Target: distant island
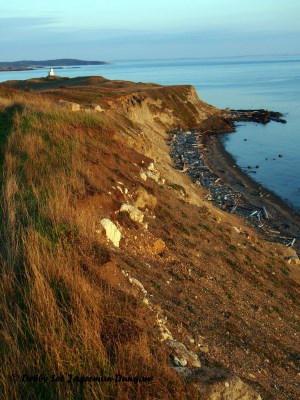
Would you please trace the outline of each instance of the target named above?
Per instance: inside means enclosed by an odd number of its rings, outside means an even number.
[[[55,60],[34,61],[30,60],[26,60],[11,62],[0,62],[0,71],[16,71],[29,70],[47,67],[56,67],[71,66],[94,65],[104,65],[109,63],[102,61],[87,61],[75,59],[53,59]]]

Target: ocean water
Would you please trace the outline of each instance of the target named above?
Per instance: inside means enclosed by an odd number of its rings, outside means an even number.
[[[66,67],[55,70],[55,74],[68,77],[99,75],[112,79],[128,80],[138,82],[152,82],[166,85],[181,84],[191,84],[195,86],[201,99],[220,108],[263,108],[284,113],[287,121],[285,125],[273,122],[265,126],[252,123],[245,123],[238,126],[237,132],[224,135],[223,140],[227,151],[232,154],[238,164],[245,172],[256,171],[249,175],[260,184],[278,195],[300,212],[300,56],[275,56],[273,57],[248,57],[197,59],[152,60],[114,61],[107,65],[97,66]],[[32,71],[0,72],[0,81],[47,76],[48,69],[41,69]],[[260,166],[251,170],[247,168],[256,166]]]

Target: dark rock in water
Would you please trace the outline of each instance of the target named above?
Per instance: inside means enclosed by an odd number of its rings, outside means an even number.
[[[256,110],[246,110],[240,109],[238,110],[229,110],[229,116],[232,120],[233,121],[250,121],[265,124],[270,123],[268,122],[272,121],[283,123],[286,123],[286,120],[282,119],[283,114],[282,114],[278,112],[270,111],[262,109]]]
[[[281,154],[279,154],[278,157],[281,158],[284,156]]]
[[[259,165],[255,165],[257,166],[254,168],[258,169],[259,167]]]

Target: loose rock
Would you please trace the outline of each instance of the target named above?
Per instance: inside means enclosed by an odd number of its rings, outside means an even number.
[[[59,105],[64,108],[66,108],[72,111],[80,111],[81,108],[79,104],[78,103],[70,102],[62,100],[59,100]]]
[[[147,179],[147,176],[145,172],[141,171],[140,174],[141,179],[144,181],[148,180]]]
[[[100,223],[105,230],[107,238],[117,247],[119,247],[119,245],[121,237],[121,233],[115,224],[110,220],[106,218],[103,218]]]
[[[201,367],[201,363],[197,355],[193,352],[188,350],[184,344],[176,340],[172,339],[168,339],[166,342],[173,350],[183,366],[182,361],[183,359],[188,361],[185,365],[189,365],[189,366],[198,368]]]
[[[163,254],[166,249],[166,245],[165,242],[160,239],[156,240],[153,246],[153,252],[156,254]]]
[[[125,203],[121,206],[120,211],[121,212],[127,212],[129,215],[130,219],[136,222],[141,223],[143,222],[144,216],[143,212],[136,207],[129,204],[125,204]]]

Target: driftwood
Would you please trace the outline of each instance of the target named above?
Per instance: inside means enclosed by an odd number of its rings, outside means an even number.
[[[290,242],[286,244],[286,247],[293,247],[294,244],[296,240],[296,238],[293,238],[291,242],[290,240]]]
[[[263,211],[264,217],[265,219],[269,219],[269,215],[265,207],[263,207]]]

